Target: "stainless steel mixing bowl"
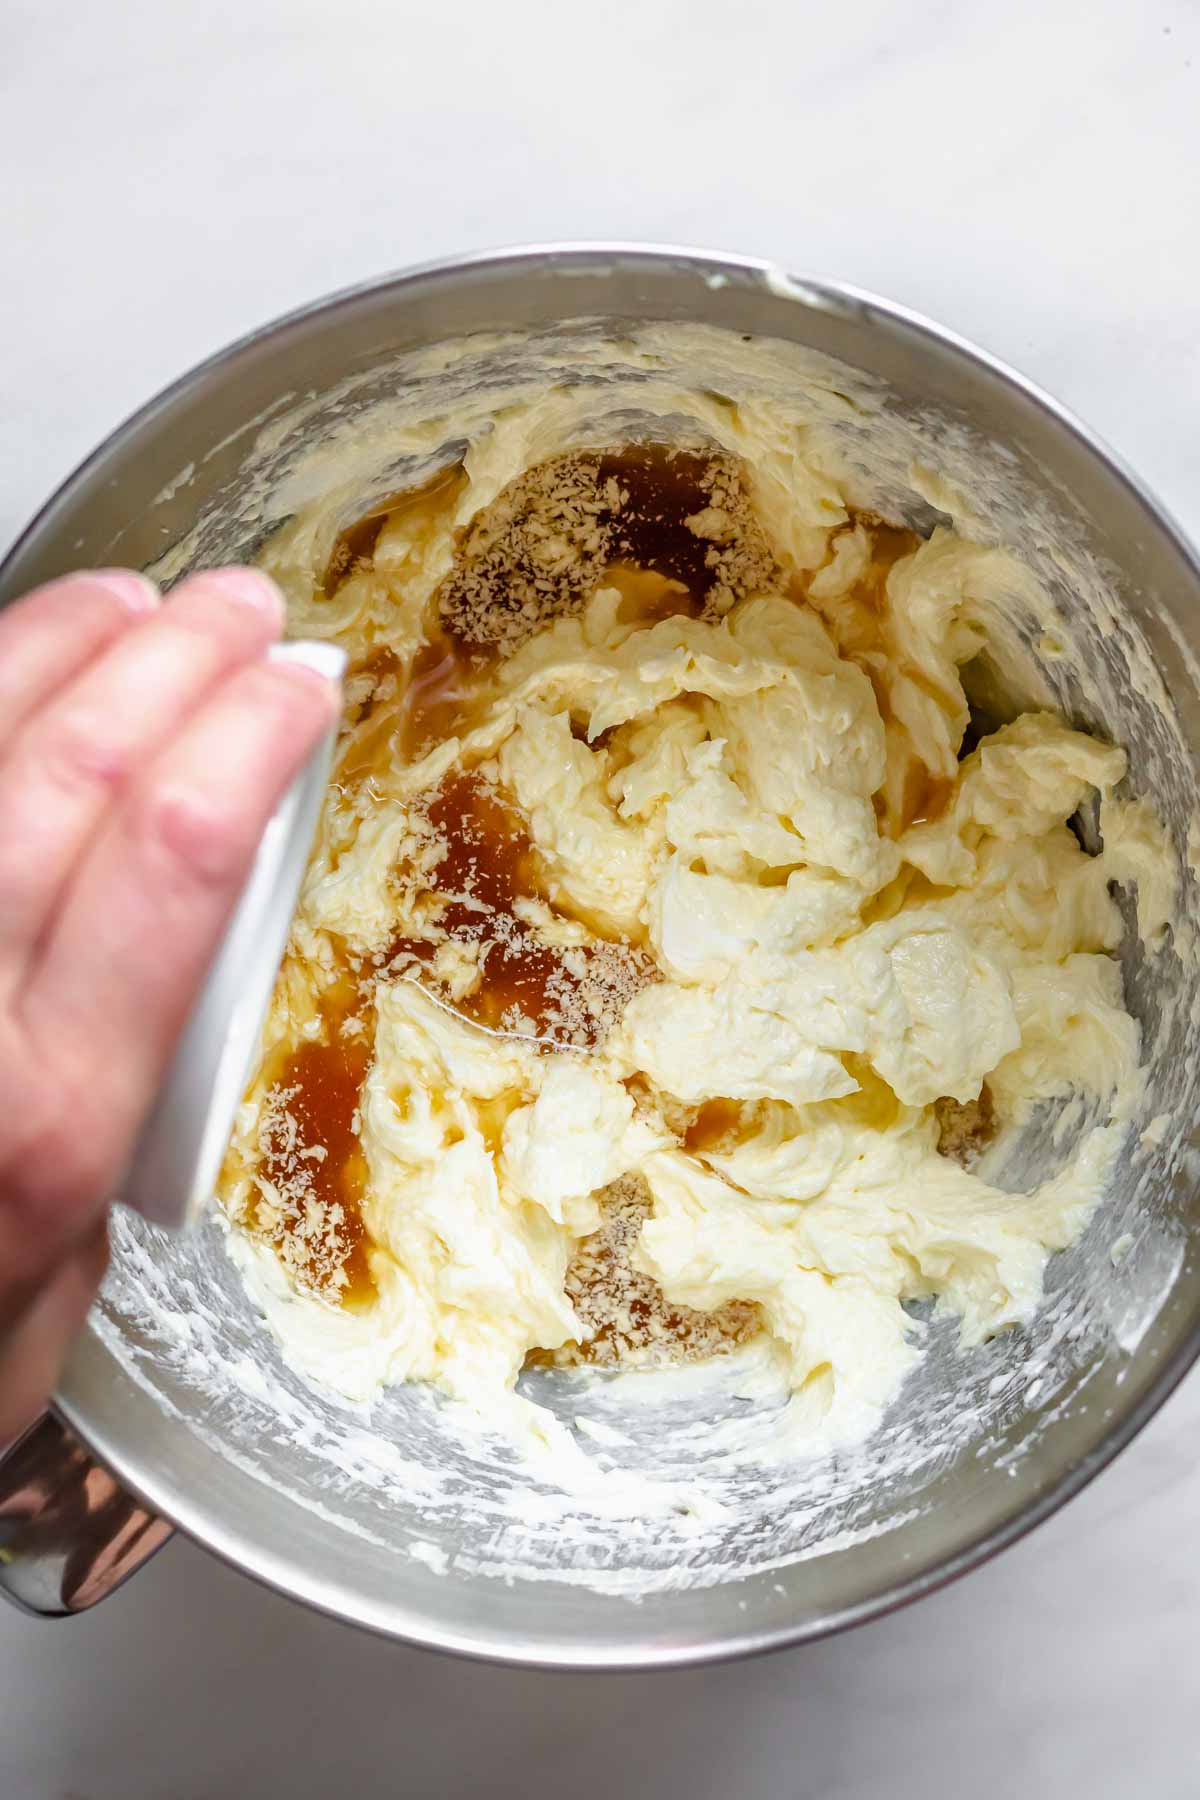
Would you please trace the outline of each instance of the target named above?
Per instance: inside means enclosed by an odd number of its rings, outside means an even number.
[[[1190,1127],[1196,1094],[1196,965],[1170,948],[1148,960],[1131,939],[1123,956],[1128,1002],[1143,1024],[1149,1073],[1142,1123],[1166,1115],[1144,1142],[1135,1131],[1111,1195],[1080,1243],[1051,1262],[1045,1310],[1033,1326],[964,1353],[949,1326],[935,1325],[925,1362],[871,1443],[799,1475],[725,1471],[721,1516],[630,1520],[553,1496],[502,1454],[473,1455],[448,1433],[437,1397],[412,1389],[392,1394],[368,1422],[316,1393],[282,1363],[241,1290],[215,1226],[173,1241],[128,1216],[115,1220],[114,1270],[67,1370],[58,1415],[117,1480],[109,1479],[50,1421],[23,1444],[0,1477],[0,1536],[7,1586],[42,1611],[85,1606],[163,1539],[167,1519],[243,1570],[327,1612],[410,1641],[491,1657],[578,1667],[680,1664],[809,1639],[915,1598],[994,1553],[1058,1507],[1131,1440],[1200,1350],[1199,1222]],[[266,327],[189,374],[121,427],[59,490],[0,571],[3,598],[79,564],[172,565],[251,555],[270,521],[245,498],[256,485],[281,494],[298,455],[396,393],[435,412],[448,402],[427,347],[476,333],[469,379],[506,390],[526,379],[530,344],[556,360],[556,380],[593,383],[603,413],[607,356],[616,369],[635,323],[697,321],[739,335],[751,370],[760,339],[799,345],[796,380],[839,398],[845,455],[890,509],[927,528],[938,512],[911,487],[912,466],[972,492],[981,533],[1022,553],[1058,602],[1075,647],[1047,646],[1046,677],[1065,712],[1131,748],[1133,791],[1151,795],[1185,861],[1200,746],[1200,569],[1179,532],[1135,479],[1055,404],[1008,370],[908,312],[847,288],[789,277],[759,262],[668,249],[540,247],[417,270],[346,293]],[[754,1403],[712,1386],[627,1405],[622,1386],[541,1376],[541,1395],[567,1419],[581,1409],[627,1426],[626,1459],[660,1476],[696,1472],[713,1420]],[[1053,1140],[1033,1130],[1008,1171],[1014,1183],[1047,1165]],[[704,386],[703,356],[683,376]],[[380,492],[401,473],[376,469]],[[1017,622],[1035,653],[1034,621]]]

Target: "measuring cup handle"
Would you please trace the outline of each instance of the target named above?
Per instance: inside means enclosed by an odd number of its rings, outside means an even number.
[[[82,1445],[54,1415],[47,1413],[0,1456],[0,1593],[24,1611],[46,1617],[64,1617],[86,1610],[115,1590],[166,1542],[174,1528],[141,1506],[84,1449]]]

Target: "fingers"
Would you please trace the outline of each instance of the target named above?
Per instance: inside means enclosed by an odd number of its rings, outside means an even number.
[[[149,580],[128,570],[102,570],[73,575],[40,588],[20,602],[0,610],[0,756],[29,718],[120,636],[159,605],[157,591]]]
[[[282,602],[272,582],[250,570],[223,570],[199,575],[181,584],[166,603],[135,630],[119,631],[18,730],[0,764],[0,890],[6,898],[0,924],[0,957],[14,973],[38,946],[90,841],[114,804],[114,799],[227,672],[259,655],[282,627]]]
[[[0,1326],[0,1448],[23,1431],[38,1415],[57,1385],[67,1350],[83,1322],[108,1262],[107,1220],[101,1219],[83,1244],[70,1254],[7,1331]]]
[[[104,1210],[240,889],[273,806],[338,709],[338,686],[298,664],[270,663],[263,653],[282,628],[282,603],[272,583],[252,570],[197,575],[160,605],[152,585],[125,571],[102,571],[52,584],[0,616],[0,1197],[0,1441],[31,1421],[55,1384],[69,1342],[85,1316],[107,1255]]]
[[[20,1003],[21,1020],[52,1080],[60,1097],[60,1152],[39,1148],[22,1159],[22,1197],[42,1239],[78,1229],[81,1199],[63,1195],[54,1165],[83,1159],[78,1187],[105,1196],[121,1172],[127,1147],[145,1112],[189,1006],[244,881],[265,823],[292,776],[337,713],[338,686],[302,666],[268,663],[264,658],[233,673],[137,776],[98,835],[67,896]]]

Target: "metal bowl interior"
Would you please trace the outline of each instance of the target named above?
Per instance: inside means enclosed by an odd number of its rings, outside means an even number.
[[[795,1472],[723,1468],[719,1518],[628,1517],[547,1491],[498,1446],[474,1450],[445,1429],[444,1407],[431,1392],[397,1390],[366,1419],[316,1391],[285,1366],[247,1301],[215,1225],[174,1240],[123,1214],[116,1223],[114,1268],[61,1388],[60,1408],[100,1457],[145,1501],[247,1572],[328,1612],[400,1638],[462,1652],[551,1665],[631,1667],[689,1662],[792,1642],[855,1622],[925,1591],[992,1553],[1058,1506],[1132,1437],[1200,1351],[1200,1220],[1189,1126],[1197,1095],[1193,1016],[1200,1001],[1195,966],[1170,948],[1149,961],[1131,939],[1123,958],[1128,1004],[1143,1024],[1148,1080],[1140,1124],[1165,1113],[1169,1127],[1150,1144],[1133,1132],[1111,1195],[1079,1243],[1053,1260],[1038,1322],[968,1353],[939,1325],[929,1354],[876,1435],[861,1449]],[[329,435],[397,407],[451,416],[461,391],[507,393],[545,375],[595,386],[597,428],[637,429],[637,392],[627,347],[635,329],[700,324],[737,339],[745,393],[773,387],[803,411],[817,393],[845,400],[836,428],[864,499],[927,527],[937,515],[910,485],[913,463],[971,496],[980,531],[1023,557],[1071,623],[1071,648],[1039,671],[1071,718],[1130,747],[1133,791],[1151,797],[1177,843],[1184,879],[1200,749],[1200,568],[1172,524],[1115,460],[1033,388],[946,334],[867,295],[783,276],[765,265],[681,251],[585,246],[516,252],[418,271],[343,295],[274,324],[188,375],[119,429],[51,500],[0,570],[3,599],[74,565],[118,562],[173,570],[250,554],[293,502]],[[648,1386],[540,1375],[540,1396],[562,1414],[620,1423],[623,1459],[661,1480],[694,1473],[714,1430],[747,1403],[732,1380]],[[1044,1169],[1052,1152],[1049,1120],[1008,1161],[1013,1186]],[[361,500],[396,488],[408,472],[380,461],[361,470]],[[720,385],[693,339],[685,381]],[[1020,649],[1036,664],[1035,624],[1016,609]],[[430,347],[468,339],[451,361],[429,359]]]

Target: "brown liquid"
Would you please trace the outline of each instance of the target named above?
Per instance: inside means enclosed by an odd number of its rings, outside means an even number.
[[[440,633],[417,653],[401,692],[381,701],[369,695],[343,745],[336,777],[339,784],[351,784],[381,769],[398,756],[412,761],[437,742],[463,728],[472,692],[481,686],[481,658],[470,658],[452,640]],[[344,529],[336,539],[324,581],[325,594],[332,595],[352,573],[372,568],[381,535],[391,525],[402,522],[406,536],[418,551],[444,525],[466,482],[460,466],[439,470],[424,486],[391,495]],[[390,646],[378,645],[350,671],[352,675],[370,674],[378,681],[401,673],[402,664]]]
[[[378,538],[397,496],[392,498],[343,529],[336,537],[322,585],[327,597],[331,597],[349,576],[370,565]]]
[[[345,741],[337,768],[337,782],[349,786],[397,762],[409,763],[417,760],[436,744],[469,729],[474,711],[478,708],[485,679],[480,658],[469,653],[442,632],[416,653],[408,679],[399,694],[380,705],[368,709]]]
[[[911,826],[934,822],[945,813],[956,791],[957,781],[934,776],[916,758],[911,758],[906,768],[899,804],[893,813],[892,802],[882,789],[873,795],[873,803],[879,828],[893,838],[899,837]]]
[[[623,624],[647,626],[664,619],[682,614],[692,617],[699,616],[701,609],[687,589],[677,580],[657,572],[639,569],[633,564],[618,562],[609,566],[604,573],[604,585],[617,588],[621,596],[616,618]]]
[[[476,1123],[489,1153],[494,1157],[500,1153],[505,1125],[513,1111],[529,1102],[530,1095],[522,1089],[507,1089],[495,1096],[485,1098],[474,1095],[472,1102]]]
[[[479,1024],[588,1045],[598,1040],[598,1023],[574,1017],[570,1002],[582,979],[568,972],[562,950],[542,944],[528,925],[516,916],[516,903],[540,893],[540,861],[521,816],[476,774],[449,775],[428,803],[428,818],[447,848],[435,875],[435,891],[444,899],[436,921],[452,940],[485,945],[480,980],[472,993],[455,1002],[456,1009]],[[388,958],[404,955],[428,964],[437,951],[432,943],[402,936],[392,944]],[[635,953],[622,947],[588,945],[570,951],[570,957],[595,970],[598,955],[608,951],[636,966]]]
[[[598,459],[598,474],[602,483],[614,477],[626,498],[613,517],[616,558],[682,583],[688,593],[674,611],[686,610],[688,595],[696,611],[717,578],[708,556],[712,545],[689,529],[686,520],[711,505],[711,496],[705,482],[714,461],[709,455],[647,444],[630,446]]]
[[[600,512],[596,524],[610,536],[613,559],[602,578],[622,591],[620,618],[627,623],[647,624],[681,613],[699,616],[718,575],[712,544],[690,530],[686,521],[711,505],[712,456],[645,443],[587,459],[601,487],[613,480],[621,491],[620,505]],[[489,646],[457,634],[444,622],[415,658],[402,694],[378,704],[368,699],[343,748],[337,779],[346,784],[361,780],[397,756],[411,762],[444,738],[467,730],[486,688],[490,661]],[[443,526],[462,489],[466,477],[458,466],[440,471],[424,486],[387,497],[338,533],[325,576],[324,591],[331,596],[351,574],[372,567],[382,531],[399,519],[416,544]],[[381,676],[398,671],[397,658],[385,647],[379,647],[351,673],[371,672]]]
[[[923,542],[919,534],[907,528],[893,526],[870,514],[861,513],[852,517],[851,523],[864,526],[869,532],[871,540],[871,559],[860,583],[856,585],[854,593],[878,609],[882,608],[886,595],[887,580],[894,566],[905,557],[915,552]]]
[[[429,819],[448,847],[436,871],[437,892],[448,897],[438,920],[449,936],[468,942],[487,938],[490,944],[477,992],[458,1003],[461,1011],[481,1024],[497,1029],[505,1013],[515,1006],[540,1032],[546,1028],[547,983],[562,967],[559,953],[537,943],[513,913],[515,901],[537,894],[537,858],[532,842],[518,816],[480,778],[468,774],[452,776],[440,786],[429,806]],[[493,936],[497,922],[502,921],[503,938]]]
[[[714,1149],[725,1141],[732,1138],[741,1126],[742,1107],[740,1102],[723,1098],[714,1098],[702,1104],[684,1134],[683,1143],[685,1149],[695,1154]]]
[[[956,781],[932,775],[923,764],[914,764],[905,787],[903,827],[933,822],[944,814],[956,789]]]
[[[845,1053],[843,1059],[847,1072],[858,1084],[856,1091],[839,1099],[835,1104],[849,1118],[874,1132],[887,1130],[896,1120],[901,1105],[893,1089],[878,1073],[865,1056],[857,1053]]]
[[[277,1083],[287,1093],[286,1110],[295,1121],[300,1145],[324,1147],[325,1157],[282,1160],[275,1148],[265,1157],[264,1172],[269,1180],[285,1188],[300,1167],[307,1176],[306,1191],[321,1209],[341,1209],[339,1222],[322,1238],[319,1261],[315,1253],[306,1254],[305,1240],[296,1227],[303,1222],[303,1203],[298,1220],[288,1222],[274,1241],[290,1268],[312,1288],[327,1289],[351,1309],[370,1303],[376,1292],[367,1255],[369,1240],[360,1209],[368,1171],[355,1125],[363,1085],[371,1057],[372,1037],[369,1017],[357,1035],[345,1036],[339,1028],[347,1013],[327,1015],[328,1042],[303,1042],[289,1055]],[[345,1277],[340,1283],[331,1277],[335,1268]]]
[[[356,724],[361,726],[380,703],[378,693],[380,687],[392,677],[399,678],[403,668],[401,661],[389,646],[378,645],[366,658],[355,664],[351,672],[355,676],[368,676],[374,684],[366,700],[360,703]]]
[[[370,510],[341,530],[335,539],[323,583],[325,595],[330,598],[350,575],[372,566],[379,540],[386,525],[403,518],[415,537],[429,534],[440,525],[460,494],[465,479],[461,467],[456,465],[439,471],[420,487],[402,490],[375,503]]]
[[[473,705],[477,705],[481,681],[480,658],[467,655],[449,636],[440,633],[417,653],[403,696],[398,747],[405,761],[414,761],[438,743],[461,732],[468,723]]]

